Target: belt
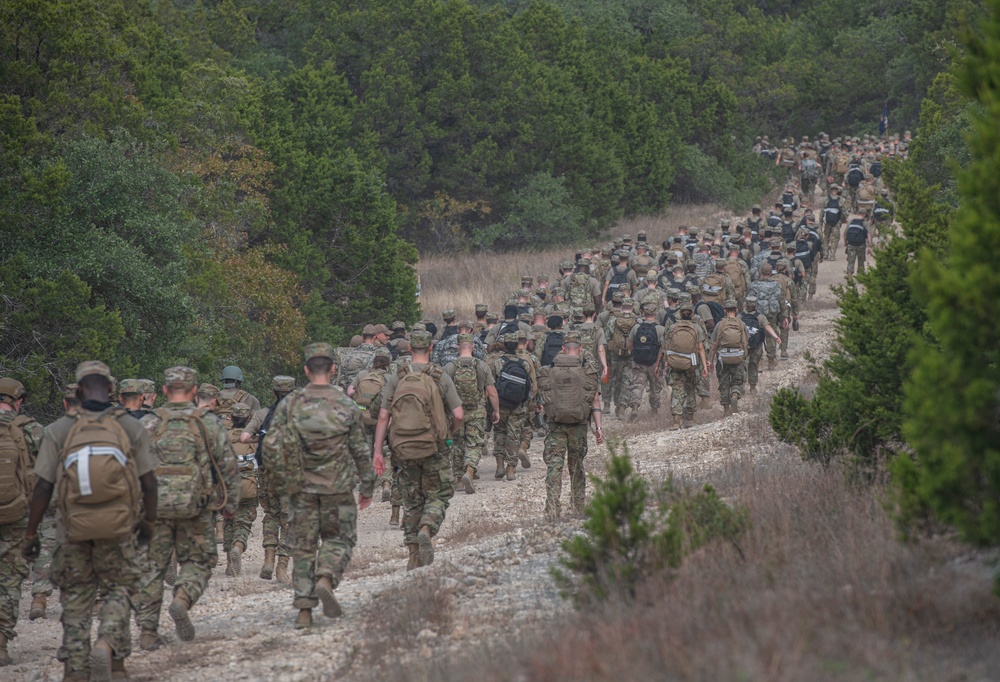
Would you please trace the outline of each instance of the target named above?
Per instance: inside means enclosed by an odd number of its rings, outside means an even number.
[[[667,355],[671,355],[688,358],[691,362],[693,366],[697,366],[697,353],[692,353],[688,354],[667,350],[666,353]]]

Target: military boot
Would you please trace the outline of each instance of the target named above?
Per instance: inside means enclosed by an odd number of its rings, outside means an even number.
[[[112,659],[111,666],[111,678],[113,682],[125,682],[129,679],[127,671],[125,667],[125,661],[122,659]]]
[[[382,489],[381,501],[386,502],[390,501],[391,495],[391,482],[387,480],[383,482]]]
[[[735,414],[739,409],[739,398],[732,398],[731,403],[730,410],[730,414]]]
[[[526,469],[530,469],[531,465],[531,462],[526,451],[527,450],[523,448],[518,451],[518,458],[522,468]]]
[[[99,638],[97,642],[91,647],[90,662],[92,682],[111,682],[112,676],[112,665],[113,651],[109,642],[103,638]]]
[[[188,612],[191,606],[191,602],[186,592],[182,589],[178,589],[175,594],[168,611],[175,623],[175,627],[178,637],[183,641],[190,641],[194,639],[195,635],[195,628],[189,616]]]
[[[0,634],[0,667],[13,664],[13,661],[9,655],[8,650],[8,641],[5,635]]]
[[[669,430],[674,431],[679,430],[681,425],[681,419],[679,416],[671,414],[669,418]]]
[[[723,407],[724,413],[724,417],[725,417],[729,416],[731,412],[731,408],[729,404],[724,404]]]
[[[400,505],[393,505],[391,511],[391,516],[389,522],[389,526],[398,526],[400,521]]]
[[[230,550],[229,555],[232,566],[232,576],[237,577],[241,574],[242,566],[242,554],[245,550],[245,545],[241,542],[235,542]]]
[[[433,541],[429,527],[430,526],[424,525],[420,527],[418,534],[418,555],[421,566],[427,566],[433,563],[434,556],[433,547]]]
[[[45,618],[47,607],[47,596],[43,594],[39,594],[33,596],[29,614],[29,619],[33,621],[34,620]]]
[[[275,552],[276,551],[274,547],[264,547],[265,555],[263,564],[259,574],[259,577],[264,580],[271,580],[274,572]]]
[[[64,662],[64,669],[63,682],[89,682],[91,678],[87,673],[74,672],[71,668],[69,662]]]
[[[406,570],[409,571],[414,569],[420,567],[419,550],[419,544],[408,544],[407,547],[409,555]]]
[[[777,367],[778,363],[777,358],[768,358],[768,362],[767,369],[769,370],[773,370]]]
[[[653,419],[654,419],[658,418],[659,407],[653,406],[651,408],[651,415]]]
[[[234,577],[234,572],[232,562],[232,550],[226,552],[226,567],[224,575],[228,577]]]
[[[275,576],[278,581],[284,584],[291,584],[291,579],[288,573],[288,569],[289,557],[285,556],[278,556]]]
[[[294,625],[295,629],[310,629],[313,625],[311,609],[300,609]]]
[[[499,480],[503,478],[505,474],[504,463],[504,458],[500,455],[495,455],[495,457],[497,468],[495,474],[495,479]]]
[[[142,628],[140,636],[140,648],[145,651],[153,651],[162,647],[164,643],[156,630],[146,628]]]
[[[334,589],[332,579],[327,576],[322,576],[317,580],[315,588],[316,595],[323,605],[323,614],[328,618],[337,618],[344,614],[334,595]]]
[[[516,480],[516,467],[513,465],[507,465],[505,471],[506,481],[512,481]]]
[[[476,492],[474,486],[473,481],[475,473],[475,469],[472,465],[468,465],[464,475],[461,480],[466,494],[473,494]]]

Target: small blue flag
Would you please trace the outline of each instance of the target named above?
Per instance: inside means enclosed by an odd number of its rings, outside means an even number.
[[[879,125],[879,129],[880,135],[885,135],[888,129],[888,109],[886,104]]]

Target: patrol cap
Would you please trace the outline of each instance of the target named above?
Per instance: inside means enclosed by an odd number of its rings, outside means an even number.
[[[221,393],[220,389],[214,385],[207,383],[203,383],[197,388],[197,393],[201,395],[207,395],[213,398],[217,398],[220,397]]]
[[[612,301],[616,303],[622,303],[625,298],[625,293],[619,290],[614,292],[612,296]]]
[[[424,323],[418,323],[413,326],[413,329],[410,331],[426,331],[426,327]]]
[[[406,324],[402,321],[397,320],[392,323],[391,327],[393,331],[400,331],[400,330],[405,332],[406,328]]]
[[[390,329],[384,324],[380,323],[380,324],[375,325],[375,334],[381,334],[390,335]]]
[[[780,249],[783,244],[782,238],[772,238],[769,244],[772,249]]]
[[[635,302],[633,298],[629,296],[625,296],[622,301],[623,305],[628,306],[634,306]]]
[[[587,266],[591,265],[591,261],[589,258],[581,257],[576,262],[577,266]]]
[[[713,228],[707,228],[705,232],[705,238],[714,238],[715,234],[715,229]]]
[[[628,242],[632,241],[632,238],[630,234],[626,233],[627,234],[623,234],[621,238],[623,242]]]
[[[666,290],[666,294],[669,299],[676,300],[680,297],[681,291],[673,287],[671,287]]]
[[[75,399],[77,390],[78,387],[76,383],[69,383],[63,390],[63,397],[67,399]]]
[[[415,331],[411,333],[409,340],[410,342],[411,349],[426,349],[430,347],[432,339],[431,334],[426,331]]]
[[[537,275],[535,279],[537,284],[546,283],[550,282],[550,277],[546,274],[542,273],[542,274]]]
[[[359,335],[353,335],[348,346],[353,347],[357,347],[363,344],[363,338]]]
[[[682,304],[686,302],[687,303],[692,303],[692,297],[690,293],[686,292],[681,292],[678,297],[678,301]]]
[[[657,312],[657,303],[654,301],[648,300],[643,302],[641,306],[641,311],[645,314],[651,314]]]
[[[518,339],[517,334],[509,332],[504,334],[500,338],[501,343],[517,343]]]
[[[245,403],[237,402],[231,406],[231,415],[237,419],[245,419],[249,417],[251,412],[251,407]]]
[[[378,347],[374,352],[374,358],[386,358],[391,360],[391,354],[388,348],[382,347]]]
[[[132,378],[124,379],[119,383],[119,394],[139,394],[143,393],[143,385],[141,380]]]
[[[756,211],[758,212],[762,210],[762,208],[760,204],[754,204],[751,209],[751,211]]]
[[[494,312],[490,312],[486,314],[486,319],[488,323],[495,323],[499,321],[499,315]]]
[[[482,313],[488,313],[488,308],[487,304],[483,303],[476,303],[475,306],[475,311],[477,314]]]
[[[754,295],[747,295],[744,300],[745,305],[749,307],[751,306],[755,307],[758,302],[758,298]]]
[[[593,299],[588,297],[583,303],[582,310],[584,314],[587,314],[596,312],[596,308]]]
[[[719,245],[712,245],[710,249],[710,253],[714,255],[719,255],[721,252]]]
[[[521,281],[522,285],[527,284],[529,287],[533,282],[533,277],[529,274],[521,274]]]
[[[698,286],[691,284],[686,285],[685,290],[688,294],[693,295],[700,293]]]
[[[519,342],[529,340],[530,336],[528,331],[523,329],[519,329],[514,333],[515,339]]]
[[[692,236],[696,236],[698,233],[698,228],[693,226],[688,228],[688,234]]]
[[[451,321],[455,319],[456,313],[454,309],[447,309],[443,311],[442,316],[445,321]]]
[[[285,375],[275,375],[272,380],[272,390],[278,392],[291,392],[295,387],[295,380],[293,377]]]
[[[77,367],[75,373],[76,381],[79,382],[85,377],[93,375],[98,375],[103,377],[110,381],[113,379],[109,368],[104,362],[93,360],[81,362]]]
[[[141,387],[141,393],[156,393],[156,386],[155,382],[149,379],[140,379]]]
[[[457,335],[457,343],[461,345],[462,344],[474,344],[474,338],[472,334],[466,333],[462,333]]]
[[[615,255],[619,260],[628,259],[630,254],[627,250],[621,249],[616,251]]]
[[[363,328],[362,333],[363,336],[372,336],[376,333],[374,325],[370,324],[366,324]]]
[[[583,308],[575,307],[571,309],[571,316],[574,321],[581,321],[585,318],[585,314]]]
[[[678,311],[689,311],[693,312],[694,308],[691,302],[682,302],[678,307]]]
[[[579,332],[574,331],[566,332],[563,338],[563,345],[575,344],[578,345],[581,343],[581,336]]]
[[[645,278],[650,281],[654,281],[656,280],[658,276],[656,271],[651,269],[646,272]]]
[[[0,378],[0,396],[5,396],[16,400],[26,395],[26,392],[22,383],[12,378]]]
[[[518,297],[530,298],[531,292],[529,289],[521,288],[514,293]],[[451,319],[454,319],[454,313],[453,313]]]
[[[556,286],[549,291],[550,295],[554,297],[555,296],[564,296],[565,292],[564,287]]]
[[[336,360],[336,356],[334,352],[334,348],[329,344],[324,342],[318,342],[307,345],[304,350],[304,360],[307,362],[314,358],[326,358],[332,361]]]
[[[560,263],[560,269],[565,270],[571,270],[573,267],[573,262],[569,260],[565,260]]]
[[[192,368],[184,366],[177,366],[167,369],[164,373],[164,386],[171,388],[184,389],[194,388],[198,383],[198,375],[196,370]]]
[[[724,228],[726,227],[730,227],[731,226],[731,222],[730,218],[723,218],[720,223],[720,226]]]
[[[723,304],[723,309],[737,309],[739,304],[733,299],[726,299]]]
[[[456,326],[461,329],[462,328],[467,328],[471,330],[473,327],[473,323],[467,319],[463,319],[456,322]]]

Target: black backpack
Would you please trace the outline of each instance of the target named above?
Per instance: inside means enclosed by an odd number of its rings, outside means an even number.
[[[547,334],[541,358],[541,364],[544,366],[551,366],[556,356],[561,352],[562,348],[564,335],[563,332],[552,331]]]
[[[659,356],[660,350],[660,344],[656,329],[656,324],[652,322],[644,321],[639,323],[633,338],[632,359],[635,363],[644,366],[651,366],[655,364]]]
[[[515,320],[516,321],[506,321],[502,322],[496,336],[497,341],[499,342],[503,335],[510,333],[516,333],[519,329],[519,322]]]
[[[786,192],[782,195],[781,199],[783,206],[797,206],[792,192]]]
[[[514,409],[524,404],[530,395],[531,383],[530,375],[526,369],[524,361],[518,358],[507,358],[495,385],[501,406],[510,409]]]
[[[808,271],[811,267],[813,260],[813,250],[811,242],[806,239],[800,239],[795,242],[796,254],[795,252],[795,257],[801,260],[805,269]]]
[[[871,164],[869,171],[872,176],[876,178],[880,178],[882,173],[882,165],[880,161],[876,161]]]
[[[765,330],[759,326],[759,322],[755,313],[745,312],[741,314],[741,318],[748,331],[748,346],[751,351],[755,350],[763,344],[765,339]]]
[[[626,266],[614,266],[612,277],[607,288],[607,292],[605,297],[605,301],[611,301],[613,295],[619,288],[628,283],[628,274],[631,269]]]
[[[848,170],[847,177],[848,185],[853,188],[858,188],[864,179],[864,172],[859,166],[853,166]]]
[[[828,225],[835,225],[840,222],[841,216],[840,199],[830,198],[824,210],[824,222]]]
[[[860,222],[852,221],[848,227],[846,233],[846,240],[849,246],[861,246],[865,245],[867,237],[866,229]]]
[[[725,311],[720,303],[712,301],[706,301],[702,300],[698,305],[702,305],[706,306],[710,309],[714,324],[718,324],[725,316]]]
[[[796,225],[792,222],[783,222],[781,224],[781,233],[783,241],[787,244],[795,239],[796,231]]]
[[[767,225],[772,228],[779,226],[781,224],[782,220],[781,216],[776,214],[771,214],[768,218]]]

